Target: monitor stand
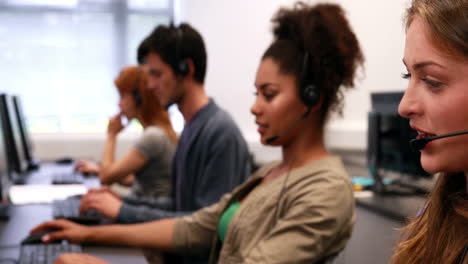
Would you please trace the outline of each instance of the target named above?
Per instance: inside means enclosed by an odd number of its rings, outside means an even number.
[[[10,204],[8,203],[0,203],[0,221],[4,221],[9,219],[10,215]]]
[[[28,171],[36,170],[39,169],[40,166],[40,162],[38,160],[32,159],[28,164]]]

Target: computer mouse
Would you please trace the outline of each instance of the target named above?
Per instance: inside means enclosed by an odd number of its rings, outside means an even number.
[[[55,162],[58,164],[70,164],[74,162],[74,159],[70,157],[64,157],[57,159]]]
[[[85,177],[90,177],[97,176],[97,174],[96,173],[88,172],[80,172],[82,176],[83,175]]]
[[[31,233],[27,236],[21,241],[21,244],[34,244],[43,243],[42,241],[42,237],[47,234],[56,231],[54,230],[42,230],[44,231],[34,232],[36,233]],[[61,241],[53,241],[58,243]]]
[[[83,196],[83,194],[77,194],[75,195],[70,196],[66,199],[76,199],[80,200]]]

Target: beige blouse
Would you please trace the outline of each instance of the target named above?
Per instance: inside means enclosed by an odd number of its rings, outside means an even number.
[[[330,156],[289,171],[289,176],[283,175],[265,183],[259,184],[264,176],[280,162],[273,162],[263,167],[245,183],[237,188],[230,194],[224,195],[220,202],[209,207],[201,209],[190,215],[177,220],[173,239],[176,251],[186,254],[200,254],[211,250],[211,263],[313,263],[338,253],[343,249],[351,234],[354,221],[354,200],[351,182],[339,157]],[[232,219],[227,231],[225,240],[222,245],[218,238],[218,222],[223,212],[232,201],[240,200],[248,194]],[[283,184],[285,188],[280,196]]]

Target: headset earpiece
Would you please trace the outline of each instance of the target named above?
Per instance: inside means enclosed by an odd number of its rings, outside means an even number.
[[[138,68],[137,76],[135,79],[134,87],[132,91],[132,95],[135,101],[136,106],[140,106],[143,102],[142,96],[140,94],[138,90],[141,73],[141,69],[139,68]]]
[[[177,67],[178,74],[181,76],[185,76],[187,75],[189,71],[189,67],[187,61],[188,60],[183,59],[178,62]]]
[[[312,108],[317,105],[320,99],[320,95],[318,87],[314,83],[315,78],[308,78],[307,74],[309,66],[309,55],[308,51],[304,55],[303,60],[300,77],[300,97],[303,103],[310,108]]]
[[[141,96],[140,93],[139,93],[137,88],[135,88],[134,90],[133,88],[132,95],[135,101],[136,106],[140,106],[142,104],[142,100],[143,101]]]
[[[310,108],[312,108],[318,104],[320,98],[318,93],[316,92],[317,90],[316,86],[312,84],[308,84],[302,89],[301,98],[304,104],[308,106]]]

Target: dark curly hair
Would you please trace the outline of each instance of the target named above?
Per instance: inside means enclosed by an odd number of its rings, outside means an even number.
[[[348,88],[354,87],[354,81],[357,68],[364,63],[364,56],[360,48],[358,41],[349,24],[341,7],[335,4],[319,4],[311,6],[301,2],[297,2],[292,9],[281,8],[272,19],[274,40],[261,59],[270,58],[279,64],[281,74],[290,74],[295,75],[299,94],[301,87],[301,75],[305,75],[308,80],[313,80],[313,84],[318,87],[320,95],[319,122],[323,126],[328,118],[330,112],[336,112],[341,115],[343,106],[343,87]],[[307,67],[307,72],[302,73],[304,54],[309,56]]]

